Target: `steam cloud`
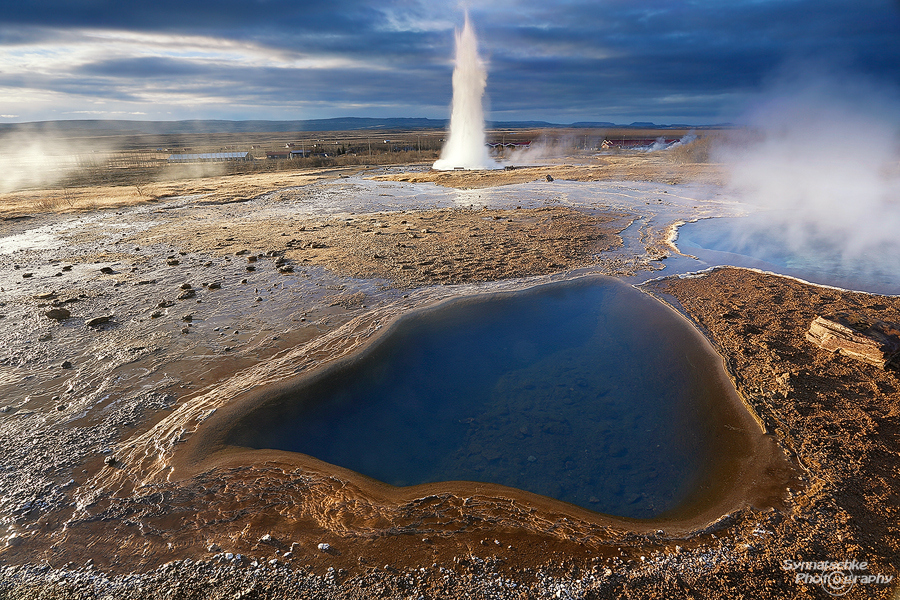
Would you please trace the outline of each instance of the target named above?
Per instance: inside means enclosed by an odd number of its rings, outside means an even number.
[[[68,140],[62,140],[52,131],[44,129],[40,131],[17,131],[0,136],[0,194],[35,187],[48,186],[62,180],[77,170],[104,162],[107,158],[107,151],[96,148],[88,148]]]
[[[804,74],[793,73],[793,83],[782,81],[749,112],[746,121],[747,128],[729,137],[717,148],[716,157],[724,162],[730,174],[730,190],[743,200],[767,210],[747,227],[783,230],[793,251],[828,244],[829,250],[845,259],[860,262],[897,251],[900,238],[900,93],[889,86],[847,75],[811,74],[808,66]]]
[[[457,168],[469,170],[490,169],[499,167],[491,158],[486,143],[484,118],[482,100],[487,80],[487,73],[484,65],[478,54],[476,35],[466,12],[464,26],[461,32],[456,33],[456,59],[452,79],[453,91],[450,130],[447,140],[441,152],[441,158],[434,163],[433,168],[437,170],[451,170]]]

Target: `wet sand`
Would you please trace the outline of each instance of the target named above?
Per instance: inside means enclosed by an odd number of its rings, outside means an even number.
[[[626,523],[524,493],[490,486],[452,485],[397,489],[288,453],[227,449],[191,431],[214,432],[237,406],[297,377],[368,345],[398,315],[465,292],[513,290],[590,269],[617,275],[655,267],[667,229],[645,237],[642,257],[615,256],[619,236],[637,213],[552,207],[426,209],[292,219],[289,225],[265,215],[287,199],[269,197],[248,221],[244,202],[192,207],[190,201],[165,205],[180,226],[158,224],[159,214],[144,216],[138,232],[126,228],[115,240],[100,225],[80,229],[65,249],[48,250],[4,259],[11,286],[35,286],[6,297],[4,379],[9,401],[3,428],[6,547],[0,556],[5,565],[49,565],[2,570],[3,585],[26,598],[51,577],[63,582],[51,592],[67,598],[107,580],[120,597],[165,596],[178,589],[189,597],[220,597],[250,588],[260,596],[363,597],[390,595],[459,596],[466,592],[521,597],[556,595],[666,597],[750,594],[756,597],[817,597],[819,586],[797,584],[781,567],[783,559],[869,559],[873,572],[893,573],[889,557],[896,555],[896,456],[897,384],[895,372],[879,372],[818,351],[801,338],[814,312],[852,302],[886,320],[897,320],[897,299],[828,290],[769,275],[725,269],[700,278],[666,280],[646,286],[695,320],[723,356],[740,394],[778,443],[798,466],[770,469],[733,492],[731,507],[660,523]],[[52,323],[42,313],[54,304],[79,307],[70,322]],[[87,318],[113,308],[115,327],[90,328]],[[847,598],[891,593],[886,586],[859,586]],[[76,350],[76,371],[60,378],[62,360]],[[196,295],[177,301],[188,278]],[[125,577],[143,572],[140,586]],[[125,304],[104,305],[112,295]]]

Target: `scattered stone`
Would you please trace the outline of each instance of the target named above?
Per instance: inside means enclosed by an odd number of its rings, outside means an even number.
[[[551,182],[554,181],[554,178],[549,174],[546,175],[546,180],[547,182]]]
[[[242,279],[240,283],[243,284],[247,284],[248,282],[249,281],[245,278],[246,279]]]
[[[255,271],[256,267],[253,265],[247,265],[246,268],[246,270],[250,272]]]
[[[181,329],[181,333],[183,334],[187,334],[191,331],[190,330],[188,327],[184,327]]]
[[[66,360],[61,364],[61,368],[65,369],[69,369],[73,368],[73,364],[70,361]]]
[[[68,319],[71,315],[70,311],[64,308],[53,308],[45,313],[45,316],[51,319],[55,320],[60,321]]]
[[[104,274],[112,274],[115,272],[114,271],[111,267],[107,266],[100,269],[100,272]]]
[[[253,263],[257,262],[258,258],[257,256],[253,255],[247,257],[247,261],[251,263]]]
[[[147,280],[140,280],[134,285],[145,285],[154,284],[158,281],[155,279],[149,279]]]
[[[62,271],[67,272],[72,270],[72,265],[66,265],[62,267]]]
[[[210,552],[221,552],[221,548],[218,544],[214,543],[213,543],[208,546],[207,551]]]
[[[114,456],[110,455],[104,458],[104,464],[108,466],[112,466],[112,465],[116,464],[117,460]]]
[[[278,272],[282,274],[286,274],[293,273],[294,271],[294,267],[290,265],[285,265],[278,268]]]
[[[44,300],[53,299],[57,297],[55,290],[50,292],[34,295],[33,298],[37,300]]]
[[[192,298],[196,296],[196,292],[192,289],[185,289],[182,293],[177,296],[177,300],[183,300]]]
[[[162,300],[157,304],[157,308],[167,308],[173,306],[174,306],[174,302],[166,300]]]
[[[182,321],[187,322],[192,322],[193,318],[193,315],[191,314],[186,314],[182,316]]]
[[[153,320],[154,319],[161,317],[163,315],[162,311],[157,310],[150,314],[150,316]]]
[[[180,287],[180,289],[184,290],[188,290],[192,289],[192,285],[188,283],[183,283]]]
[[[168,259],[167,261],[167,265],[170,266],[176,266],[180,264],[180,261],[176,259]]]
[[[97,327],[103,324],[109,323],[112,319],[112,315],[108,315],[106,316],[101,316],[90,319],[85,322],[86,325],[90,327]]]
[[[49,331],[39,336],[38,341],[44,342],[45,341],[49,341],[52,339],[52,335]]]
[[[331,548],[330,544],[326,543],[319,543],[317,547],[322,552],[328,552]]]
[[[33,277],[33,273],[29,272],[25,272],[27,273],[23,273],[22,276],[24,278],[29,278]]]

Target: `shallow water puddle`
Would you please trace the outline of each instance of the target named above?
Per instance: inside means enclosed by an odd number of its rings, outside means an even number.
[[[397,486],[456,480],[502,484],[570,502],[595,511],[626,517],[651,518],[676,509],[715,485],[730,459],[746,450],[746,435],[736,415],[733,389],[723,375],[720,362],[685,321],[649,297],[617,281],[607,278],[542,286],[523,292],[457,300],[405,318],[366,352],[253,412],[233,427],[229,443],[239,446],[297,451]]]

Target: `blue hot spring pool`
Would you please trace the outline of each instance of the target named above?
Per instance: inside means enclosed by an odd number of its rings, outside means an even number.
[[[648,519],[676,509],[729,476],[729,456],[739,455],[746,443],[733,388],[723,373],[721,362],[688,323],[652,298],[615,280],[605,278],[573,283],[544,285],[524,292],[456,300],[404,318],[360,356],[327,371],[249,413],[229,434],[230,445],[300,452],[396,486],[445,481],[487,482],[518,488],[616,516]]]
[[[706,219],[680,227],[677,243],[679,249],[713,265],[723,264],[758,268],[797,277],[812,282],[854,290],[893,295],[900,294],[900,239],[853,251],[845,250],[842,238],[826,235],[810,227],[786,226],[790,219],[783,216],[776,218],[764,213],[747,217]]]

